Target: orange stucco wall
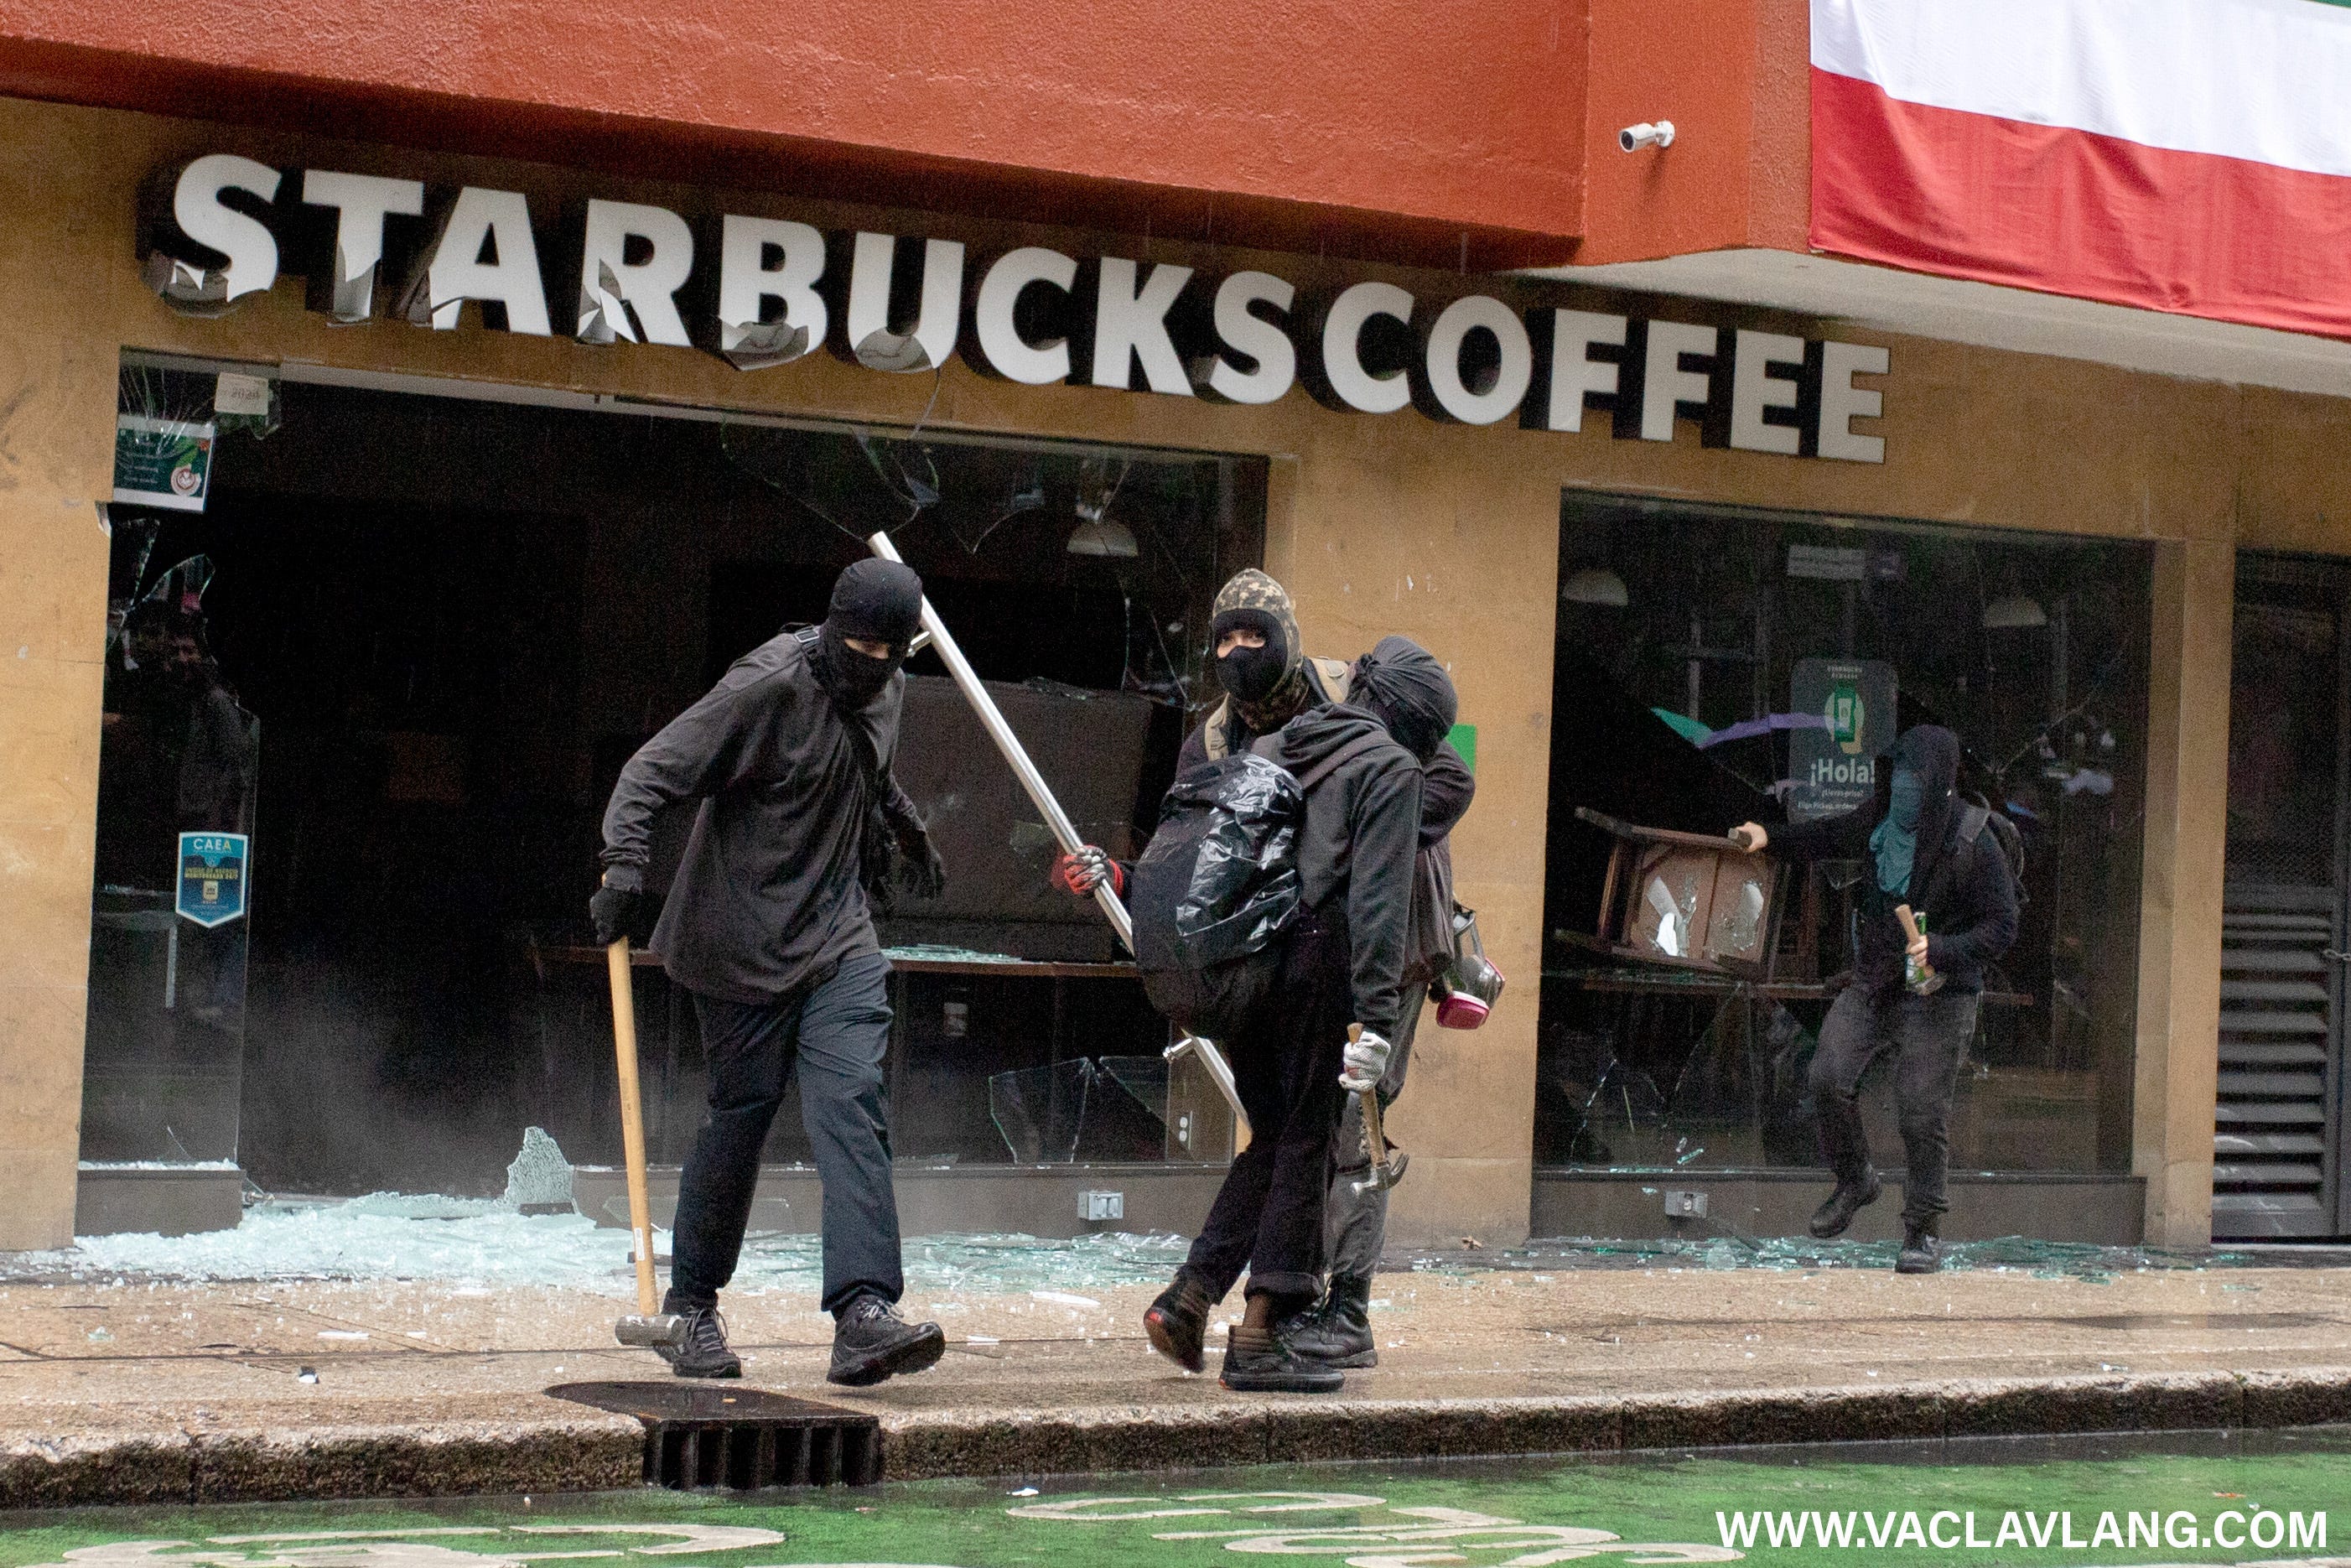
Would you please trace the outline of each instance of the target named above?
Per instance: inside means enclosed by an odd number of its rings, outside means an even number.
[[[1422,255],[1454,262],[1465,234],[1478,242],[1474,264],[1510,239],[1518,258],[1563,259],[1581,227],[1586,0],[1478,0],[1440,7],[1394,0],[1285,0],[1247,7],[1197,0],[1047,0],[1017,8],[967,0],[906,8],[830,0],[782,9],[745,0],[414,0],[402,6],[350,6],[329,0],[190,0],[168,18],[127,0],[9,0],[0,6],[0,90],[31,96],[482,149],[487,132],[504,152],[578,157],[581,141],[625,128],[629,144],[772,162],[765,182],[906,202],[905,182],[1014,173],[995,183],[1029,217],[1112,205],[1125,226],[1223,239],[1253,235],[1294,248],[1374,248],[1381,230]]]
[[[1244,7],[1201,0],[1044,0],[1020,8],[962,0],[908,9],[833,0],[781,10],[744,0],[416,0],[401,7],[345,5],[331,0],[190,0],[164,23],[130,0],[0,0],[0,93],[556,162],[625,174],[793,191],[805,197],[967,212],[1158,236],[1466,269],[1635,259],[1747,245],[1804,248],[1809,203],[1806,0],[1470,0],[1437,7],[1395,0],[1286,0]],[[1615,144],[1621,126],[1663,118],[1678,127],[1674,147],[1626,155]]]

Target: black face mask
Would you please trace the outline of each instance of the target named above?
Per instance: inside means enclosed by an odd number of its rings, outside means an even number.
[[[819,680],[837,708],[847,714],[862,710],[880,695],[904,662],[901,654],[884,658],[874,658],[847,646],[846,635],[829,621],[820,628],[820,641],[814,665]]]
[[[1245,703],[1260,702],[1270,695],[1281,680],[1289,666],[1283,649],[1270,643],[1259,647],[1238,646],[1215,659],[1216,673],[1218,683],[1229,695]]]
[[[862,710],[882,694],[903,664],[919,621],[922,591],[919,577],[903,564],[866,559],[846,569],[836,581],[827,619],[822,624],[812,668],[836,707],[846,714]],[[877,659],[847,646],[850,638],[886,643],[890,655]]]

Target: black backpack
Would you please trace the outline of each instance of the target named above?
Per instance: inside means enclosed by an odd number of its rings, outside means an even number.
[[[1136,958],[1147,1000],[1184,1030],[1215,1039],[1231,1037],[1271,993],[1280,967],[1279,939],[1296,920],[1301,903],[1295,844],[1304,819],[1306,794],[1353,756],[1388,742],[1385,735],[1358,737],[1297,778],[1266,756],[1249,751],[1200,765],[1178,776],[1165,799],[1159,825],[1135,867],[1129,893]]]
[[[1991,808],[1981,796],[1970,792],[1962,796],[1963,807],[1957,834],[1961,842],[1972,844],[1988,830],[2007,864],[2018,905],[2022,907],[2027,898],[2024,885],[2025,852],[2021,831],[2010,817]]]

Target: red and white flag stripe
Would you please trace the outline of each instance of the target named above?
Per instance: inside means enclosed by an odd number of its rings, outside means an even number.
[[[1812,243],[1815,249],[1936,273],[2273,328],[2351,338],[2351,5],[2329,0],[1812,0],[1813,153]]]

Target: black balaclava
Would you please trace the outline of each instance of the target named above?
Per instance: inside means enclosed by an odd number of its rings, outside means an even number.
[[[1454,725],[1458,713],[1458,695],[1439,661],[1408,638],[1391,634],[1356,661],[1350,685],[1349,705],[1365,708],[1378,717],[1395,738],[1424,763],[1433,757]]]
[[[1262,571],[1250,567],[1234,575],[1219,592],[1214,605],[1211,626],[1211,651],[1229,629],[1251,629],[1266,639],[1263,648],[1237,647],[1228,654],[1213,658],[1217,677],[1243,723],[1255,734],[1270,734],[1303,709],[1308,694],[1302,668],[1302,647],[1290,598],[1278,582]]]
[[[920,622],[922,586],[918,575],[904,564],[875,559],[861,560],[845,569],[837,579],[811,666],[836,707],[845,714],[857,712],[876,699],[903,664]],[[873,658],[847,646],[848,638],[886,643],[892,651],[887,658]]]

